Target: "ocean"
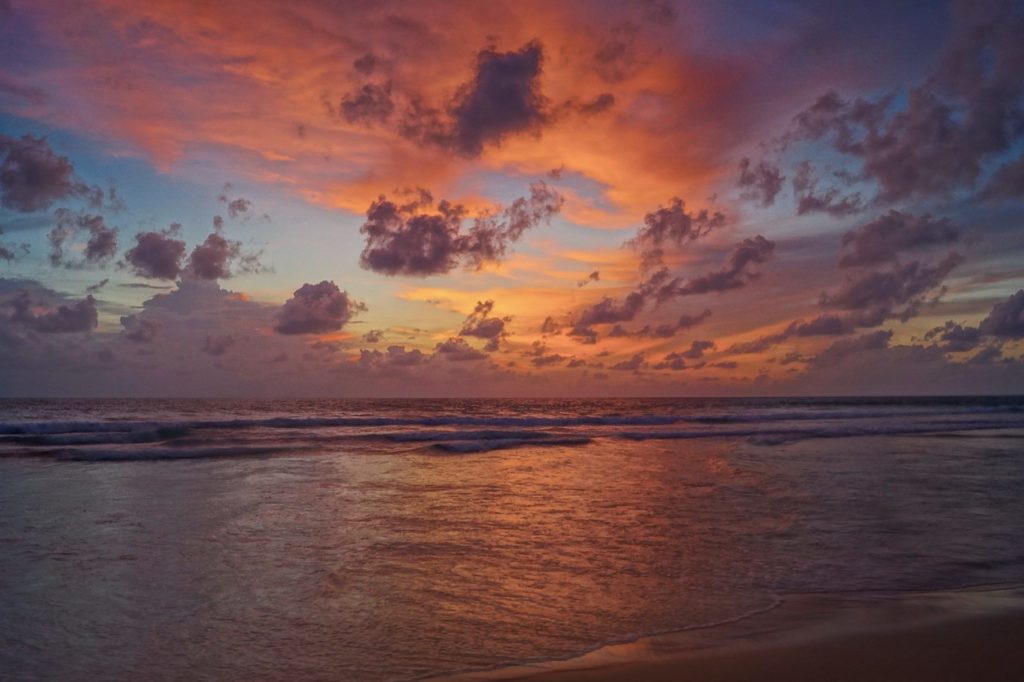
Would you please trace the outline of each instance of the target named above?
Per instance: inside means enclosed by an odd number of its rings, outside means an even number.
[[[917,399],[446,400],[371,401],[103,400],[0,400],[0,669],[5,680],[202,680],[211,679],[404,680],[574,656],[604,645],[648,635],[731,622],[773,608],[788,594],[934,590],[1024,583],[1024,397]]]

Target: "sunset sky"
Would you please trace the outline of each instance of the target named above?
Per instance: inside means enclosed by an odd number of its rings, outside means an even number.
[[[223,0],[0,0],[0,394],[14,396],[508,396],[1021,393],[1024,376],[1024,3],[606,1],[418,2]]]

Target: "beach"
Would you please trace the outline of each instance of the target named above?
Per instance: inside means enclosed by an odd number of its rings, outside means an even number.
[[[937,593],[875,596],[796,596],[781,604],[777,610],[707,631],[682,632],[600,649],[579,658],[443,678],[448,682],[492,682],[496,680],[526,680],[534,682],[625,682],[629,680],[727,682],[751,682],[769,680],[857,682],[895,680],[906,682],[962,681],[1007,682],[1024,679],[1024,591],[1017,589],[980,589]]]

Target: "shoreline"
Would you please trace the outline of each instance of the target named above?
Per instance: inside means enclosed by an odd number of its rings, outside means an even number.
[[[536,682],[625,682],[631,680],[692,680],[731,682],[773,679],[804,680],[1002,680],[1024,680],[1024,586],[991,586],[924,592],[873,592],[838,594],[794,594],[782,596],[778,606],[722,624],[713,624],[606,645],[575,657],[450,674],[427,678],[447,682],[489,682],[513,680]]]

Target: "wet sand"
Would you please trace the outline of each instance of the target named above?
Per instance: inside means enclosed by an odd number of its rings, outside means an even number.
[[[460,682],[521,679],[539,682],[622,682],[638,680],[666,681],[745,682],[758,680],[833,681],[1024,681],[1024,590],[1014,589],[958,591],[904,595],[800,596],[785,598],[779,608],[730,624],[641,639],[631,643],[604,647],[579,658],[519,666],[457,676]]]

